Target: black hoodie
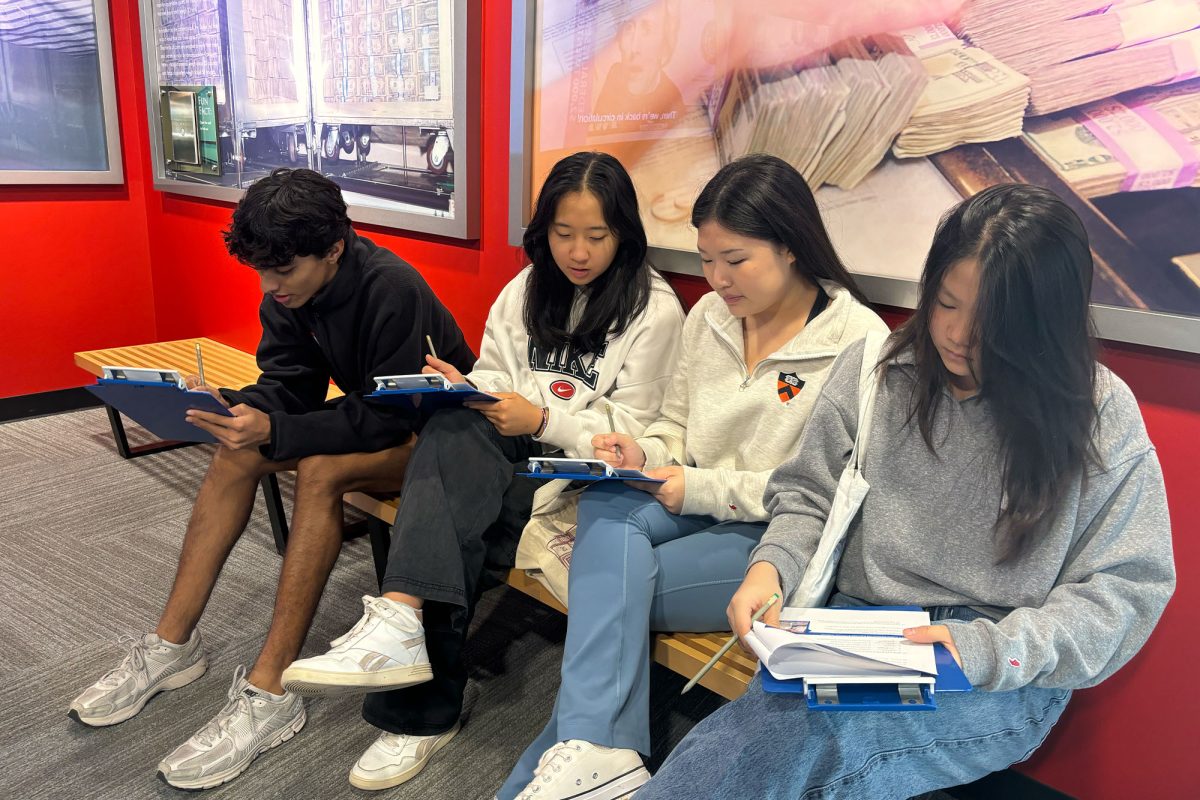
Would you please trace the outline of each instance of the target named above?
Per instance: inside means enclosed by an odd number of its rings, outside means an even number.
[[[378,451],[402,443],[418,426],[418,415],[400,406],[373,403],[362,396],[374,390],[374,376],[419,373],[425,364],[426,334],[432,337],[438,355],[466,374],[476,361],[454,319],[416,269],[386,249],[351,231],[347,237],[345,252],[333,279],[302,307],[290,310],[266,295],[259,309],[263,333],[255,358],[262,373],[257,383],[241,390],[221,389],[222,394],[232,406],[243,402],[271,415],[271,439],[261,450],[271,460],[288,460],[312,455]],[[330,378],[346,396],[325,402]]]

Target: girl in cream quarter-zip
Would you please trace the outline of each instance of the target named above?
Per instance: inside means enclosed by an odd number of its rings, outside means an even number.
[[[681,514],[708,514],[720,520],[767,520],[762,499],[770,473],[792,454],[830,367],[843,347],[864,337],[871,330],[887,331],[881,319],[835,282],[820,280],[819,285],[828,297],[828,307],[811,319],[794,338],[750,368],[745,361],[742,321],[733,315],[716,292],[703,296],[686,319],[679,365],[666,394],[660,416],[637,440],[646,454],[646,469],[675,464],[684,466],[684,497]]]

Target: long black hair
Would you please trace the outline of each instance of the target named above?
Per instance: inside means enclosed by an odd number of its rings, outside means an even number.
[[[1000,445],[1005,498],[996,526],[998,564],[1028,553],[1045,521],[1049,520],[1066,485],[1099,459],[1092,436],[1097,417],[1094,392],[1096,365],[1089,310],[1093,265],[1087,234],[1077,215],[1051,191],[1027,184],[1002,184],[984,190],[953,208],[941,219],[923,270],[919,304],[912,317],[893,334],[882,360],[886,362],[907,348],[914,350],[917,375],[910,421],[915,416],[926,444],[933,451],[932,422],[949,376],[930,336],[931,318],[945,274],[960,261],[975,259],[979,265],[980,283],[974,313],[973,343],[978,343],[978,366],[972,366],[993,416]]]
[[[523,237],[523,247],[533,266],[525,295],[524,320],[526,329],[536,347],[551,350],[569,343],[588,352],[598,352],[609,336],[619,336],[647,307],[651,285],[651,269],[646,262],[647,238],[640,219],[635,189],[627,172],[615,157],[602,152],[580,152],[561,159],[551,170],[539,194],[533,214]],[[598,199],[606,224],[618,243],[611,265],[586,287],[587,305],[573,329],[567,328],[577,290],[555,263],[547,239],[560,201],[568,194],[587,191]]]
[[[818,278],[833,281],[846,289],[863,304],[869,303],[837,254],[825,227],[812,192],[801,174],[784,160],[768,154],[755,154],[739,158],[722,167],[705,186],[693,207],[691,222],[696,228],[711,220],[734,232],[750,238],[767,241],[787,249],[794,257],[797,271],[814,285]]]

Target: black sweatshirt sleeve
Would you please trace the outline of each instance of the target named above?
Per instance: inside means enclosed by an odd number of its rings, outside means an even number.
[[[439,354],[467,372],[475,360],[452,317],[415,270],[407,269],[375,282],[367,293],[362,313],[365,324],[359,344],[363,378],[361,387],[342,386],[347,395],[322,409],[298,414],[277,411],[271,412],[271,441],[263,450],[270,459],[285,460],[319,454],[373,452],[400,444],[419,428],[419,415],[405,406],[376,403],[363,396],[374,390],[373,376],[418,373],[424,365],[427,332],[439,346]]]
[[[259,311],[263,333],[255,356],[261,372],[257,383],[239,390],[221,388],[221,393],[231,406],[244,403],[267,413],[301,414],[321,407],[327,395],[330,376],[326,360],[310,333],[293,317],[272,307],[273,300],[265,297]]]

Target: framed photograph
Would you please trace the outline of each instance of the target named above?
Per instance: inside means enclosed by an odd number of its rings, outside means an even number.
[[[1103,338],[1200,353],[1200,167],[1200,34],[1191,4],[1076,3],[1027,6],[1019,0],[968,0],[954,20],[907,20],[890,6],[855,23],[855,0],[841,2],[837,42],[828,29],[805,19],[814,4],[776,4],[774,14],[740,15],[728,0],[517,0],[513,1],[510,242],[518,245],[539,187],[553,163],[571,152],[600,149],[620,158],[634,180],[656,267],[701,275],[690,216],[696,195],[721,165],[749,152],[770,152],[794,164],[810,183],[838,251],[872,301],[913,308],[923,262],[940,216],[962,199],[999,182],[1024,182],[1050,188],[1076,211],[1089,232],[1096,266],[1092,300],[1099,335]]]
[[[106,0],[8,0],[0,5],[0,184],[121,184],[123,179],[108,10]]]
[[[247,186],[279,167],[304,167],[320,171],[342,186],[352,220],[464,239],[478,238],[476,174],[478,135],[475,107],[468,103],[478,92],[480,0],[427,0],[419,5],[371,0],[140,0],[149,118],[158,147],[153,153],[155,187],[163,191],[237,202]]]

